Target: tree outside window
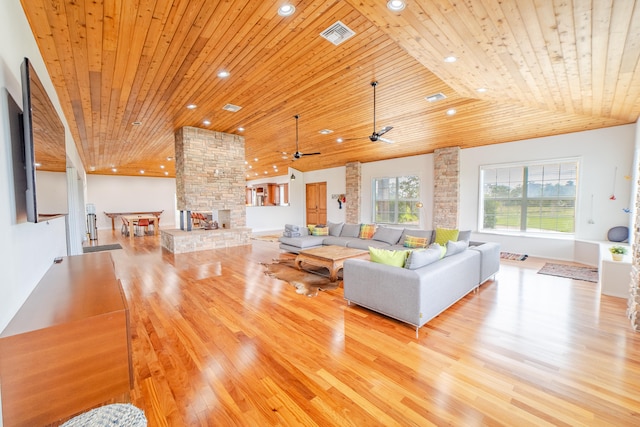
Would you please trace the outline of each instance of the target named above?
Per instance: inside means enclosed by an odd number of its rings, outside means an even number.
[[[511,231],[537,233],[544,232],[575,233],[575,211],[577,188],[578,162],[574,161],[553,162],[519,165],[504,167],[481,167],[482,192],[481,194],[482,230]]]
[[[403,177],[375,178],[373,181],[373,216],[375,223],[388,224],[419,225],[419,209],[416,205],[419,201],[420,190],[419,187],[420,181],[418,176],[401,176]]]

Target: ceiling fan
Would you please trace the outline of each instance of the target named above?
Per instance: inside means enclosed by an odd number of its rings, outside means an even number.
[[[304,156],[320,155],[321,153],[320,152],[308,153],[302,153],[299,151],[298,142],[298,123],[299,115],[295,115],[296,123],[296,150],[294,154],[293,155],[294,160],[299,159]]]
[[[373,98],[373,130],[372,134],[368,137],[371,142],[375,142],[379,141],[387,143],[394,143],[394,141],[381,136],[392,130],[394,126],[386,126],[382,128],[378,131],[376,131],[376,87],[378,84],[377,80],[370,83],[373,88],[374,95]],[[357,138],[351,138],[345,139],[342,141],[346,141],[362,139],[364,137],[359,137]]]
[[[382,128],[376,132],[376,87],[378,83],[377,81],[374,81],[370,83],[373,88],[374,95],[373,100],[373,133],[369,137],[370,141],[375,142],[379,141],[387,143],[393,143],[394,141],[381,137],[386,133],[392,129],[393,129],[393,126],[386,126]]]

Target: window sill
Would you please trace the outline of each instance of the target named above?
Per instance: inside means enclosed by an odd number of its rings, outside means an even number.
[[[575,240],[575,234],[544,233],[537,233],[515,232],[511,232],[491,231],[484,230],[475,232],[478,234],[485,235],[495,235],[511,237],[530,238],[548,239],[561,240]]]

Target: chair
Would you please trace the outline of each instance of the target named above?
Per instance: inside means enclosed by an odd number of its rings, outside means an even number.
[[[121,230],[121,234],[128,237],[129,235],[129,231],[128,222],[123,218],[125,217],[121,217],[122,223]]]
[[[144,218],[142,218],[137,221],[136,232],[136,236],[145,236],[148,231],[149,224],[149,220]],[[140,230],[145,230],[141,232],[143,233],[141,234],[140,235]]]

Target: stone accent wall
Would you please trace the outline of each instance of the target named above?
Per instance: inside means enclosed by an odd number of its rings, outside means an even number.
[[[242,227],[246,226],[245,185],[244,164],[244,137],[192,127],[183,127],[175,133],[175,148],[177,208],[182,211],[191,211],[210,212],[224,209],[230,211],[230,228]]]
[[[459,219],[459,199],[460,147],[450,147],[448,148],[436,149],[434,153],[434,192],[433,215],[433,227],[452,228],[457,228]]]
[[[635,197],[635,219],[633,228],[630,232],[631,253],[632,261],[630,288],[630,293],[628,301],[627,315],[630,319],[632,328],[636,331],[640,331],[640,229],[637,224],[640,224],[640,178],[639,180]]]
[[[345,206],[346,210],[346,222],[349,223],[356,224],[360,223],[361,185],[361,162],[351,162],[346,164],[346,194],[345,192],[346,202]]]

